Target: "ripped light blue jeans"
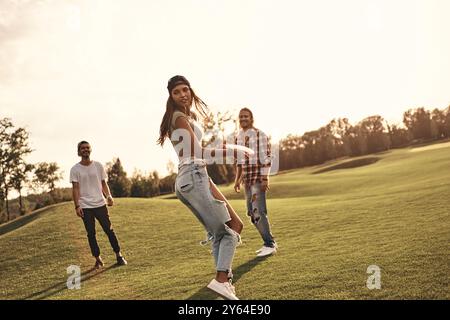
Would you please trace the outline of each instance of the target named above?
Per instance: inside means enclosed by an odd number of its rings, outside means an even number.
[[[247,207],[247,215],[250,216],[252,222],[260,234],[264,242],[264,246],[269,247],[275,247],[275,241],[270,228],[269,220],[267,216],[266,196],[266,192],[261,191],[261,184],[258,182],[251,185],[245,185],[245,191]]]
[[[210,179],[207,173],[206,164],[203,160],[195,160],[195,162],[180,165],[177,177],[175,183],[175,188],[176,196],[191,210],[207,231],[207,239],[212,241],[212,254],[213,254],[217,271],[227,272],[231,278],[232,263],[237,245],[240,242],[240,235],[225,224],[232,219],[231,218],[225,203],[215,198],[210,189]]]

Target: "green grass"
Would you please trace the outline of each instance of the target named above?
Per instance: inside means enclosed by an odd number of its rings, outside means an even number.
[[[268,195],[268,209],[273,231],[280,248],[276,255],[265,259],[256,259],[254,251],[261,246],[261,239],[247,218],[242,194],[234,194],[231,185],[220,188],[244,221],[243,244],[237,250],[234,262],[234,270],[237,293],[241,299],[449,299],[450,187],[450,147],[413,152],[409,148],[376,155],[379,161],[364,166],[314,173],[327,167],[339,165],[342,161],[335,161],[327,165],[286,172],[271,178],[271,189]],[[82,222],[76,217],[71,204],[61,204],[40,212],[36,218],[20,223],[16,221],[0,226],[0,299],[217,299],[216,295],[208,291],[205,286],[214,276],[213,260],[208,248],[198,244],[205,234],[193,215],[177,200],[154,198],[150,199],[116,199],[116,205],[110,211],[113,224],[129,263],[127,267],[113,268],[114,256],[102,231],[98,230],[98,239],[107,268],[100,271],[89,271],[93,263]],[[81,290],[68,290],[66,268],[70,265],[80,265],[84,273]],[[366,288],[367,267],[374,264],[381,268],[382,289],[370,290]]]

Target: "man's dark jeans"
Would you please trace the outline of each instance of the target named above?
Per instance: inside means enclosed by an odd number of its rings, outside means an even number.
[[[84,214],[83,220],[87,233],[87,235],[91,252],[94,257],[98,257],[100,254],[100,250],[96,239],[95,220],[96,219],[98,220],[102,228],[107,235],[110,243],[115,253],[120,252],[120,247],[109,217],[108,209],[107,209],[106,205],[101,207],[95,208],[89,208],[82,209]]]

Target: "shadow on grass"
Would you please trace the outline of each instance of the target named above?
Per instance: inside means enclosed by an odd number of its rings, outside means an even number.
[[[67,279],[54,285],[48,288],[34,293],[28,296],[23,298],[22,300],[40,300],[45,299],[56,294],[65,290],[69,290],[67,287]],[[93,268],[87,271],[81,272],[81,284],[82,284],[90,279],[111,269],[119,267],[115,264],[108,267],[97,270]]]
[[[246,263],[241,265],[235,269],[233,269],[233,273],[234,277],[232,282],[235,283],[245,274],[250,271],[258,264],[268,259],[268,256],[262,258],[257,257],[251,260]],[[222,298],[212,291],[205,286],[191,296],[186,300],[217,300]]]
[[[360,167],[369,165],[377,162],[381,159],[377,157],[367,157],[365,158],[352,160],[341,163],[327,167],[324,168],[316,171],[311,174],[317,174],[335,170],[342,169],[348,169]]]
[[[35,220],[43,215],[47,213],[53,208],[57,206],[61,206],[63,204],[59,203],[57,204],[48,206],[37,210],[24,216],[15,219],[2,225],[0,225],[0,236],[4,234],[6,234],[19,228]]]

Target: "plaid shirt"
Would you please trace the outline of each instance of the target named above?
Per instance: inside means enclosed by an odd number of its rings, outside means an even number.
[[[246,185],[250,185],[267,180],[270,172],[271,162],[271,148],[270,139],[265,134],[265,133],[256,128],[252,128],[245,131],[241,129],[235,139],[235,144],[247,147],[254,151],[254,155],[247,155],[244,157],[238,157],[236,151],[234,155],[235,165],[242,167],[242,182]]]

